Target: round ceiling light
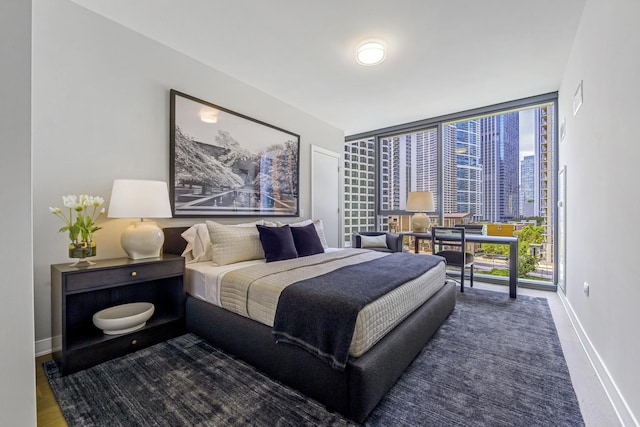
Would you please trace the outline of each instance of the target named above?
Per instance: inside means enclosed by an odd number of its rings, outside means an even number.
[[[362,65],[369,66],[376,65],[383,62],[386,57],[386,52],[385,47],[383,43],[378,41],[367,41],[360,44],[356,51],[356,59],[358,63]]]

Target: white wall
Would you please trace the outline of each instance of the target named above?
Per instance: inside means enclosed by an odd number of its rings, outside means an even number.
[[[640,369],[637,361],[640,356],[640,265],[637,248],[640,243],[640,224],[636,216],[640,213],[640,134],[637,127],[640,114],[640,27],[637,22],[640,12],[640,3],[635,0],[587,0],[581,21],[560,87],[559,120],[566,118],[566,138],[559,143],[560,166],[567,164],[567,299],[585,344],[625,425],[636,425],[640,416]],[[582,79],[584,90],[584,103],[575,118],[572,111],[573,96]],[[585,280],[590,286],[589,297],[582,291]]]
[[[0,270],[2,274],[0,291],[0,426],[36,426],[34,355],[33,282],[32,264],[33,260],[31,202],[31,16],[31,1],[17,0],[4,1],[0,2],[0,94],[0,120],[2,155],[0,159],[0,197],[3,201],[2,224],[2,236],[3,242],[0,246]]]
[[[310,214],[310,144],[341,152],[344,139],[344,132],[230,77],[89,11],[67,0],[34,0],[33,49],[34,228],[35,318],[37,349],[46,350],[50,331],[50,264],[70,261],[66,256],[67,237],[57,232],[62,223],[47,211],[49,206],[61,206],[61,195],[85,193],[109,197],[113,178],[141,178],[169,180],[169,89],[173,88],[298,134],[301,138],[300,206],[306,216]],[[125,256],[119,244],[120,233],[130,221],[105,219],[100,223],[104,228],[95,234],[98,247],[98,259]],[[198,220],[163,220],[160,225],[184,225]],[[166,23],[170,25],[189,25],[185,23]]]

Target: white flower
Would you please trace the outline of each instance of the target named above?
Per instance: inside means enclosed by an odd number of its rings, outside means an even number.
[[[104,199],[102,197],[83,194],[84,195],[80,195],[80,204],[81,204],[86,207],[91,207],[89,206],[97,207],[101,205],[104,203]]]
[[[76,195],[68,195],[62,197],[64,206],[71,209],[75,209],[78,203],[78,199]]]
[[[67,217],[60,208],[49,207],[49,211],[60,218],[66,224],[59,231],[64,232],[68,232],[70,240],[73,244],[79,241],[87,242],[91,240],[92,234],[102,228],[95,225],[95,220],[107,211],[103,208],[98,211],[98,207],[104,203],[104,199],[102,197],[83,194],[79,196],[73,195],[62,196],[64,206],[69,209],[69,214]],[[93,211],[89,212],[89,207],[93,207]],[[74,219],[73,210],[77,213]]]

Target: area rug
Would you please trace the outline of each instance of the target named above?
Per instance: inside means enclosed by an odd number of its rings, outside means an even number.
[[[584,425],[557,334],[546,299],[520,296],[514,301],[501,293],[466,288],[464,295],[459,293],[456,309],[364,423],[369,426],[578,426]],[[354,424],[338,414],[327,412],[321,405],[297,392],[270,379],[243,362],[218,350],[191,333],[62,378],[54,361],[45,362],[44,369],[69,426],[215,426],[240,425],[263,426],[340,426]]]

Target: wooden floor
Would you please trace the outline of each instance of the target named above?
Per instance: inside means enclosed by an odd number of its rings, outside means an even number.
[[[42,427],[67,427],[67,424],[63,416],[59,406],[50,387],[42,367],[42,363],[51,359],[51,354],[35,358],[36,378],[36,390],[37,412],[37,426]]]

